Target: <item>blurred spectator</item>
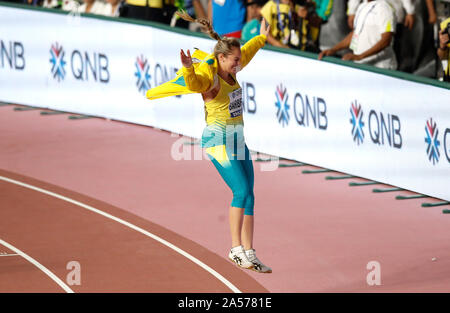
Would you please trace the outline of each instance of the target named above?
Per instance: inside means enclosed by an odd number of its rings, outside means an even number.
[[[73,0],[63,0],[62,3],[62,10],[67,11],[78,12],[78,7],[79,9],[80,5],[77,1]]]
[[[413,72],[415,65],[414,59],[418,52],[419,51],[414,51],[420,49],[416,43],[417,39],[410,33],[406,33],[405,30],[411,31],[415,22],[416,0],[386,0],[391,6],[393,8],[396,20],[396,27],[394,37],[394,50],[398,63],[398,69],[407,72]],[[355,16],[354,14],[361,0],[348,0],[348,23],[350,28],[353,28],[353,21]],[[361,2],[368,2],[366,0]]]
[[[23,0],[22,2],[26,4],[34,6],[38,6],[40,4],[39,2],[41,1],[37,0]]]
[[[321,24],[323,24],[327,22],[332,13],[333,4],[334,0],[313,0],[316,4],[316,13],[321,20]]]
[[[120,16],[123,17],[133,18],[145,20],[153,21],[166,24],[170,24],[170,22],[176,10],[176,8],[174,4],[174,0],[125,0]]]
[[[60,9],[62,7],[62,3],[60,1],[56,0],[44,0],[42,3],[42,7],[47,8]]]
[[[313,52],[319,52],[320,48],[319,39],[321,26],[327,22],[332,12],[333,0],[296,0],[295,2],[300,5],[297,11],[299,18],[299,26],[301,30],[300,35],[301,50]]]
[[[436,34],[434,29],[437,18],[436,10],[434,4],[434,0],[386,0],[394,8],[397,24],[394,41],[394,50],[398,63],[397,69],[403,71],[413,73],[420,73],[419,75],[432,77],[431,70],[432,65],[435,54],[435,40],[437,40]],[[361,0],[348,0],[348,22],[352,27],[352,21],[354,17],[354,13]]]
[[[450,18],[446,18],[440,25],[439,38],[439,46],[437,51],[437,55],[444,65],[445,69],[444,70],[444,81],[450,82],[450,52],[449,54],[450,46]]]
[[[106,16],[115,17],[119,17],[120,15],[121,8],[123,5],[123,0],[106,0],[106,5],[105,3],[104,8],[102,14]]]
[[[437,16],[434,3],[434,0],[426,0],[426,3],[428,15],[428,23],[431,24],[435,24],[437,21]]]
[[[390,4],[394,10],[396,18],[397,25],[402,24],[407,28],[411,30],[413,26],[415,18],[414,19],[415,11],[415,0],[385,0]],[[367,2],[367,0],[362,1],[360,0],[348,0],[347,4],[348,6],[347,12],[348,18],[348,26],[353,30],[353,23],[355,16],[356,11],[361,2]]]
[[[259,35],[260,27],[261,26],[260,21],[262,16],[261,11],[262,6],[265,4],[266,0],[249,0],[246,5],[247,5],[247,21],[243,28],[242,33],[241,39],[246,42],[254,37]]]
[[[425,0],[417,2],[417,9],[421,11],[421,34],[415,38],[419,47],[419,51],[416,53],[414,61],[414,74],[436,78],[436,71],[439,64],[436,54],[436,50],[438,42],[438,34],[439,26],[437,23],[437,12],[436,12],[434,0]]]
[[[395,19],[393,11],[389,4],[384,0],[369,1],[360,5],[356,11],[354,23],[354,29],[339,43],[332,48],[324,51],[319,54],[319,60],[324,56],[330,56],[343,49],[350,48],[353,52],[345,54],[342,58],[344,60],[352,60],[358,63],[363,63],[368,64],[382,68],[393,69],[397,69],[397,63],[393,48],[393,35],[395,28]]]
[[[106,4],[97,0],[83,0],[83,4],[79,6],[78,11],[80,13],[103,14],[105,7]]]
[[[241,33],[246,20],[246,10],[244,0],[208,0],[208,19],[212,21],[214,30],[221,36],[233,37],[237,38],[241,38]]]
[[[267,42],[274,46],[286,48],[293,47],[300,47],[300,41],[298,27],[298,16],[295,10],[300,8],[294,5],[293,0],[270,0],[261,8],[261,14],[270,26],[270,32],[267,37]]]
[[[5,2],[20,3],[24,3],[24,0],[0,0]]]

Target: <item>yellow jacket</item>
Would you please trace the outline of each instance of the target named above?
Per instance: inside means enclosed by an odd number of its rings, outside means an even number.
[[[192,55],[193,65],[189,68],[182,67],[176,74],[175,78],[154,88],[147,91],[146,97],[151,100],[158,99],[164,97],[194,93],[202,93],[207,91],[214,85],[215,77],[217,73],[218,67],[217,61],[214,54],[208,54],[200,50],[196,50]],[[266,39],[266,35],[260,35],[253,38],[241,47],[241,70],[247,65],[254,56],[258,50],[264,46]]]

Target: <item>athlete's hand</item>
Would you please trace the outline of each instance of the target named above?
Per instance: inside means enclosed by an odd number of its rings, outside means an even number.
[[[262,34],[266,36],[269,34],[270,28],[270,24],[267,24],[266,20],[263,17],[261,21],[260,34]]]
[[[187,54],[186,56],[184,52],[182,48],[180,52],[181,61],[182,65],[187,68],[190,68],[192,65],[192,60],[189,49],[187,50]]]

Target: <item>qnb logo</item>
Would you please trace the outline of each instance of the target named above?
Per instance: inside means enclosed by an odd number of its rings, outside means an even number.
[[[102,53],[89,53],[85,51],[84,53],[78,50],[74,50],[71,55],[71,67],[72,73],[75,79],[83,81],[88,81],[93,79],[95,82],[108,83],[110,78],[109,70],[108,69],[109,65],[108,56]]]
[[[10,69],[17,70],[24,70],[25,66],[25,52],[23,44],[20,42],[14,42],[10,41],[7,43],[0,39],[0,68],[4,68],[9,66]]]
[[[137,78],[137,83],[136,83],[138,90],[143,94],[147,93],[145,92],[150,89],[150,82],[151,76],[149,73],[150,68],[149,64],[147,60],[144,56],[140,55],[142,56],[138,57],[135,63],[136,70],[135,75]]]
[[[363,113],[362,108],[361,110],[361,105],[357,103],[356,99],[351,105],[350,111],[351,115],[350,123],[352,124],[352,133],[353,139],[359,146],[364,140],[364,132],[363,128],[364,126],[364,122],[362,121]]]
[[[322,130],[326,130],[328,125],[327,108],[325,100],[319,97],[312,97],[312,101],[305,93],[303,96],[298,91],[294,97],[294,115],[298,125],[305,127],[312,127],[317,128]]]
[[[64,59],[65,53],[62,46],[61,46],[57,43],[55,43],[55,44],[51,46],[50,53],[51,55],[50,62],[52,66],[51,72],[53,77],[54,78],[59,81],[63,80],[66,74],[65,67],[66,63]]]
[[[426,122],[425,129],[426,136],[425,141],[427,144],[427,148],[426,152],[429,160],[434,165],[439,162],[440,154],[440,148],[441,142],[438,138],[439,134],[439,130],[435,121],[431,118]],[[446,128],[444,135],[444,151],[448,162],[450,163],[450,141],[450,128]]]
[[[107,55],[100,53],[89,53],[85,51],[74,50],[67,54],[70,55],[69,62],[70,60],[70,67],[73,78],[82,81],[86,81],[94,80],[95,82],[108,83],[110,79],[109,68],[109,63]],[[57,42],[51,46],[50,53],[51,55],[50,62],[52,66],[51,72],[54,79],[60,81],[64,79],[66,74],[65,67],[66,63],[65,59],[65,50]]]
[[[286,87],[285,89],[281,83],[279,86],[277,86],[275,94],[276,94],[276,102],[275,104],[277,108],[277,114],[278,122],[284,127],[288,125],[290,117],[289,116],[289,110],[290,106],[287,102],[288,97]]]
[[[383,112],[377,112],[374,110],[369,111],[369,131],[372,142],[379,145],[388,145],[395,148],[400,149],[402,148],[401,123],[398,116],[393,114],[387,114],[387,118]]]
[[[394,148],[401,149],[402,147],[401,124],[400,118],[396,115],[392,114],[387,114],[382,112],[378,112],[374,110],[370,110],[368,117],[368,130],[372,143],[379,145],[387,145]],[[365,126],[363,119],[363,112],[360,104],[355,101],[350,109],[351,116],[350,121],[352,125],[352,130],[353,140],[358,144],[363,143],[364,137],[363,127]]]

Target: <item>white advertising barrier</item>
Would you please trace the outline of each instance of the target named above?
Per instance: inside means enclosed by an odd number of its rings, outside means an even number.
[[[237,75],[243,90],[245,108],[244,112],[246,140],[250,149],[286,158],[300,161],[375,180],[450,201],[450,90],[330,63],[261,49],[246,69]],[[150,27],[86,17],[75,20],[61,14],[24,10],[0,6],[0,101],[18,103],[98,116],[161,128],[192,137],[199,138],[205,125],[203,107],[200,94],[149,101],[144,96],[146,90],[172,78],[180,65],[179,50],[196,47],[206,51],[212,50],[215,41]]]
[[[191,136],[196,135],[202,130],[204,122],[203,106],[196,95],[173,98],[163,103],[151,102],[145,98],[145,91],[173,77],[179,65],[179,47],[192,48],[192,37],[144,26],[83,17],[31,10],[23,10],[0,6],[0,58],[0,100],[104,117],[163,128]],[[195,43],[198,48],[210,51],[214,45],[213,41],[197,37]]]

